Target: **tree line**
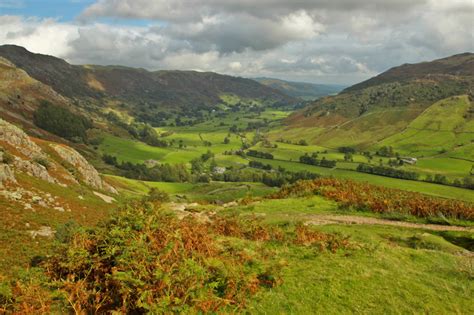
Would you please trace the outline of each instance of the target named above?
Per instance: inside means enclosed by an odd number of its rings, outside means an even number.
[[[317,166],[332,168],[336,167],[337,162],[334,160],[329,160],[324,157],[321,159],[317,159],[317,154],[313,153],[311,156],[306,153],[306,154],[302,156],[301,155],[299,159],[300,163]]]
[[[402,170],[389,167],[381,166],[375,166],[364,164],[359,164],[357,168],[357,172],[361,172],[390,177],[402,179],[412,180],[416,180],[419,178],[419,174],[415,172]]]

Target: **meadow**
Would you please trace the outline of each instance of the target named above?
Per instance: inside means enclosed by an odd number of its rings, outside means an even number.
[[[255,160],[291,171],[310,171],[325,176],[363,181],[392,188],[397,188],[450,198],[470,201],[474,201],[474,193],[470,190],[417,181],[410,181],[357,172],[355,171],[359,163],[369,163],[373,165],[388,165],[389,158],[374,155],[374,151],[371,152],[373,157],[369,159],[360,152],[353,153],[350,160],[344,160],[344,154],[333,148],[317,145],[298,145],[297,141],[305,139],[294,140],[290,143],[283,142],[293,138],[285,132],[280,134],[280,138],[276,138],[274,133],[281,128],[281,122],[290,112],[267,109],[259,114],[247,110],[243,112],[229,112],[222,117],[215,113],[210,115],[206,121],[192,126],[171,126],[156,128],[159,134],[163,135],[163,139],[172,142],[172,146],[163,148],[150,146],[135,140],[107,135],[99,146],[99,152],[116,156],[118,160],[139,163],[152,159],[164,163],[183,163],[189,165],[190,161],[209,151],[215,155],[214,159],[219,166],[239,168],[245,167],[250,160]],[[473,163],[466,158],[472,152],[466,148],[473,145],[468,144],[451,151],[428,157],[421,157],[416,165],[404,165],[399,169],[421,173],[421,179],[438,174],[444,175],[451,181],[469,176]],[[336,168],[331,169],[298,163],[300,155],[317,153],[319,159],[324,158],[337,161]],[[254,144],[250,149],[273,154],[274,160],[267,160],[226,154],[240,149],[244,143]],[[424,115],[432,118],[438,111],[438,107],[447,110],[454,104],[462,103],[466,100],[462,97],[436,105],[419,117],[420,121],[425,121]],[[253,123],[264,123],[265,127],[256,130],[246,130],[246,126]],[[270,134],[271,146],[263,145],[260,138],[264,138]],[[235,133],[228,130],[233,126],[243,131]],[[394,150],[398,153],[399,146],[395,146]],[[446,123],[451,126],[458,121]],[[422,123],[414,121],[414,125]],[[255,137],[261,137],[255,142]]]

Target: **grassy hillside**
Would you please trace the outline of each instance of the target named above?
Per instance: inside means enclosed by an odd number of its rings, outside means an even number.
[[[365,148],[370,147],[386,138],[404,131],[412,122],[430,106],[442,100],[455,96],[469,94],[474,86],[474,54],[462,54],[431,62],[412,65],[405,65],[388,71],[370,80],[346,89],[337,95],[323,98],[314,102],[304,109],[293,114],[286,121],[286,130],[291,136],[292,130],[298,130],[298,134],[307,134],[312,143],[329,146],[350,145]],[[459,118],[459,113],[466,110],[465,101],[449,120],[453,122]],[[463,131],[452,124],[447,127],[456,127],[455,132]],[[470,139],[468,134],[464,139]],[[463,119],[470,120],[470,116]]]
[[[392,146],[402,153],[418,156],[426,156],[440,154],[458,149],[471,144],[474,140],[474,105],[465,94],[464,96],[454,97],[442,100],[430,106],[407,126],[405,130],[381,141],[379,145],[383,145]]]
[[[468,250],[472,248],[472,234],[468,228],[454,231],[435,230],[432,226],[418,223],[398,222],[399,226],[377,214],[361,211],[356,212],[319,196],[250,200],[229,206],[179,204],[189,210],[173,210],[177,204],[135,202],[117,211],[105,226],[86,230],[72,230],[67,238],[57,243],[57,250],[39,266],[23,272],[23,279],[12,285],[16,290],[9,291],[10,284],[3,281],[2,286],[5,303],[0,305],[8,310],[22,311],[26,308],[40,311],[79,309],[132,309],[204,311],[267,313],[311,313],[317,311],[339,314],[347,312],[394,313],[399,312],[472,313],[472,258]],[[176,297],[171,300],[161,294],[162,290],[151,290],[165,283],[173,283],[166,292]],[[357,223],[343,223],[344,217],[354,220],[357,213]],[[200,298],[176,298],[186,293]],[[174,276],[166,278],[161,271],[166,269]],[[95,277],[83,276],[83,270],[89,270]],[[185,212],[187,217],[178,221],[175,217]],[[81,294],[70,295],[79,286]],[[99,295],[108,303],[92,298]],[[142,295],[128,294],[131,292],[146,292]],[[238,284],[238,290],[232,290],[234,282]],[[205,224],[197,218],[210,220]],[[128,290],[114,290],[119,286]],[[227,299],[219,298],[226,292]],[[97,287],[110,289],[97,291]],[[95,245],[103,250],[95,251]],[[379,295],[382,287],[385,294]],[[104,281],[107,277],[115,281]]]

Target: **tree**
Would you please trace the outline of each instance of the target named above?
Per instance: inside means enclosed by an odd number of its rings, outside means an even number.
[[[39,107],[35,112],[33,118],[35,125],[54,134],[74,142],[87,142],[87,130],[92,128],[92,122],[87,118],[81,115],[73,113],[65,107],[56,105],[46,101],[42,101]]]
[[[204,168],[204,164],[202,160],[203,159],[197,158],[192,160],[191,161],[191,172],[194,174],[200,174],[203,172]]]

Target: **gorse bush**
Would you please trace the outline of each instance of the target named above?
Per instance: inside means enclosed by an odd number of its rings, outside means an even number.
[[[143,198],[144,201],[153,202],[166,202],[170,201],[170,197],[168,193],[157,188],[153,187],[154,188],[151,188],[148,194],[148,195]]]
[[[150,203],[136,203],[123,207],[105,226],[89,231],[80,231],[53,257],[44,266],[54,283],[70,303],[74,313],[99,313],[116,311],[123,313],[145,313],[186,312],[190,313],[216,311],[224,307],[237,308],[244,306],[247,296],[254,293],[262,286],[273,286],[276,282],[271,266],[267,266],[259,256],[250,257],[227,243],[221,243],[215,229],[207,224],[199,223],[190,219],[178,220],[174,216],[153,208]]]
[[[117,313],[125,314],[202,313],[236,313],[244,308],[248,299],[259,290],[276,286],[280,283],[280,268],[285,264],[275,258],[274,245],[307,247],[311,250],[335,252],[340,249],[353,248],[353,243],[338,234],[323,233],[302,225],[281,227],[264,225],[254,217],[242,219],[233,216],[225,217],[213,215],[208,223],[201,223],[190,216],[180,220],[172,213],[158,208],[160,202],[154,202],[156,194],[159,200],[163,199],[162,193],[153,190],[149,196],[152,200],[134,201],[118,210],[109,221],[93,229],[81,229],[71,222],[58,230],[57,242],[63,242],[51,257],[42,259],[41,268],[34,268],[41,273],[31,280],[2,286],[0,280],[0,311],[19,314],[48,313],[55,309],[78,314]],[[264,246],[264,242],[271,242],[270,246]]]

